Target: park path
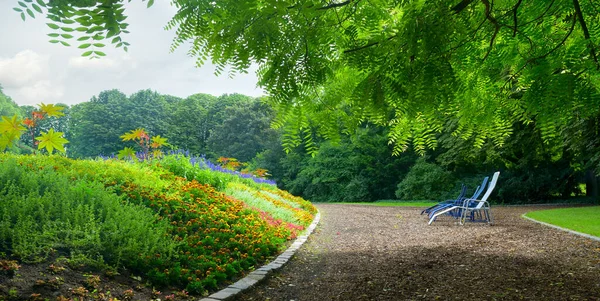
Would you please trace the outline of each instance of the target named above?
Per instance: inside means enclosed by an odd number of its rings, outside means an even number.
[[[493,207],[495,225],[471,224],[459,226],[449,216],[428,227],[426,217],[419,215],[420,209],[415,208],[320,204],[321,220],[319,227],[288,264],[256,287],[236,297],[236,300],[420,300],[517,300],[600,300],[600,242],[587,239],[522,219],[521,214],[539,208],[529,207]]]

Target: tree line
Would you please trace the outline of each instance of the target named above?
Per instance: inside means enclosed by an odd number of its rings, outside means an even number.
[[[67,156],[78,158],[90,158],[115,154],[126,145],[119,136],[136,128],[144,128],[151,135],[165,136],[174,148],[188,150],[191,154],[203,155],[215,161],[220,157],[235,158],[253,168],[265,168],[280,187],[315,202],[355,202],[388,199],[443,199],[456,196],[461,183],[467,184],[472,192],[482,179],[496,170],[501,170],[502,174],[494,200],[509,203],[538,202],[582,196],[597,196],[597,180],[592,162],[600,151],[598,135],[589,135],[597,120],[570,126],[571,133],[560,146],[546,143],[535,126],[515,123],[513,137],[500,147],[487,140],[479,147],[473,147],[473,141],[452,135],[451,130],[441,132],[437,137],[440,147],[418,155],[411,147],[399,155],[393,155],[394,147],[388,143],[390,133],[388,128],[366,122],[351,132],[340,133],[339,139],[314,138],[319,151],[311,151],[303,146],[296,146],[286,153],[284,144],[286,131],[272,128],[276,116],[264,97],[254,98],[238,94],[225,94],[218,97],[206,94],[197,94],[182,98],[157,93],[150,90],[143,90],[128,96],[117,90],[109,90],[92,97],[89,101],[66,107],[64,118],[43,120],[38,129],[43,132],[50,128],[63,132],[70,142],[67,146]],[[31,106],[19,106],[0,90],[0,115],[30,115],[35,108]],[[28,153],[33,149],[32,140],[25,138],[10,151]]]

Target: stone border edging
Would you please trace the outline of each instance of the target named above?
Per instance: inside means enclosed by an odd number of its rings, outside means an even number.
[[[245,277],[223,289],[205,298],[200,299],[199,301],[213,301],[230,300],[240,293],[254,286],[265,279],[270,274],[274,271],[279,269],[289,261],[298,250],[306,241],[308,237],[314,231],[320,220],[320,212],[317,212],[311,224],[306,230],[305,234],[297,238],[291,246],[274,260],[268,264],[261,267],[251,272]]]
[[[558,226],[540,221],[534,219],[526,216],[524,213],[521,217],[534,222],[550,227],[557,229],[577,235],[585,237],[593,240],[600,241],[600,237],[598,237],[584,233],[579,232],[569,229]]]

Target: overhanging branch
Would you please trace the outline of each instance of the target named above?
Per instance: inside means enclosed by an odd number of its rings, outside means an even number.
[[[362,46],[356,48],[345,50],[344,49],[343,53],[350,53],[362,50],[380,44],[381,41],[375,41],[377,42],[372,42]],[[386,39],[385,41],[387,41],[391,40],[397,36],[398,35],[393,35]]]
[[[347,1],[336,3],[332,3],[328,5],[318,8],[316,9],[319,10],[326,10],[328,9],[340,7],[350,4],[354,0],[347,0]]]
[[[579,21],[581,27],[584,34],[584,38],[589,41],[588,44],[588,48],[590,49],[590,53],[596,64],[598,69],[600,70],[600,64],[599,64],[597,55],[595,51],[595,47],[590,39],[591,37],[581,10],[580,5],[578,0],[573,0],[573,2],[577,18]]]

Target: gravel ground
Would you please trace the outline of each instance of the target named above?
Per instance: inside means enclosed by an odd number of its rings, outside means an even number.
[[[428,227],[426,216],[419,215],[421,209],[415,208],[322,204],[317,206],[321,212],[321,221],[318,228],[290,262],[266,281],[236,298],[238,300],[482,300],[600,300],[600,242],[591,240],[524,220],[519,216],[538,207],[492,207],[496,224],[492,226],[477,223],[460,226],[451,217],[445,217]]]

